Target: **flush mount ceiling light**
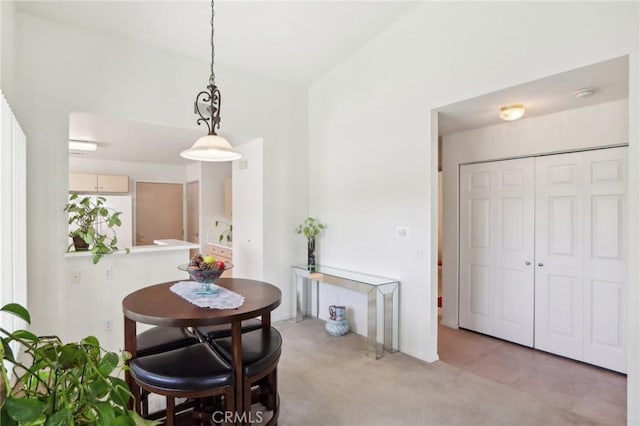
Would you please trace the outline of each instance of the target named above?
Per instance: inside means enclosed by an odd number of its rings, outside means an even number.
[[[95,152],[97,149],[97,144],[93,142],[74,140],[68,140],[68,147],[69,151],[78,151]]]
[[[586,87],[588,88],[584,88],[574,91],[574,96],[577,98],[587,97],[592,95],[595,93],[596,89],[592,87]]]
[[[502,107],[499,114],[500,118],[506,121],[511,121],[516,120],[522,117],[525,111],[523,104],[513,104],[515,105],[510,105]]]
[[[200,91],[197,95],[194,104],[195,113],[199,115],[197,122],[198,125],[205,123],[209,131],[207,135],[201,137],[194,143],[192,147],[181,152],[180,156],[190,160],[215,162],[232,161],[241,158],[241,154],[234,150],[230,143],[224,138],[218,135],[216,131],[220,126],[220,116],[221,96],[220,92],[215,83],[214,62],[215,53],[214,46],[214,1],[211,0],[211,60],[209,84],[207,86],[207,90]],[[201,110],[200,102],[208,104],[205,115]]]

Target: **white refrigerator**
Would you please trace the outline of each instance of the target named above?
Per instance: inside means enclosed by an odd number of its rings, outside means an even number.
[[[118,247],[123,248],[128,247],[132,247],[133,235],[132,201],[132,197],[128,195],[109,195],[107,196],[103,196],[106,200],[104,205],[108,208],[121,212],[120,216],[119,216],[122,223],[121,226],[113,228],[116,233],[118,241]],[[107,227],[103,223],[102,226]]]

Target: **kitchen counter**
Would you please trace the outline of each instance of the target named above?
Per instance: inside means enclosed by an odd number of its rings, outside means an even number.
[[[154,240],[154,244],[156,245],[167,246],[179,246],[183,248],[199,248],[199,244],[181,240],[173,239],[160,239],[158,240]]]
[[[130,254],[167,251],[183,250],[188,249],[200,249],[200,244],[174,239],[162,239],[160,240],[155,240],[153,245],[134,246],[130,247]],[[64,257],[88,257],[93,255],[90,251],[83,251],[81,252],[69,252],[64,254]],[[108,255],[126,254],[126,249],[121,249]]]
[[[207,242],[207,245],[224,249],[228,250],[232,250],[232,246],[219,243]]]

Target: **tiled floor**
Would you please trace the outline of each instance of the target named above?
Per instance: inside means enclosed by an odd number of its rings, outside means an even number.
[[[521,346],[483,335],[464,330],[457,330],[439,326],[439,356],[442,361],[478,375],[527,393],[552,405],[585,417],[597,423],[616,425],[626,424],[626,376],[621,374]]]

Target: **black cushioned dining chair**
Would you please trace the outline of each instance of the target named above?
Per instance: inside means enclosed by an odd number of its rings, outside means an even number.
[[[202,326],[194,328],[194,332],[204,341],[210,342],[215,339],[229,337],[231,336],[231,323],[223,324],[208,326]],[[260,320],[254,318],[242,321],[241,326],[242,333],[244,333],[255,330],[260,329],[262,326],[261,320]]]
[[[195,344],[201,342],[196,336],[188,330],[180,327],[171,327],[155,326],[138,334],[136,339],[137,345],[137,352],[136,357],[151,355],[177,349]],[[148,416],[148,398],[149,392],[143,389],[140,391],[141,413]]]
[[[281,353],[282,338],[279,332],[272,326],[268,329],[259,329],[242,334],[243,388],[243,403],[245,410],[249,410],[253,402],[262,402],[268,410],[272,410],[273,414],[267,425],[277,424],[279,412],[279,400],[277,386],[277,367]],[[231,337],[225,337],[211,340],[210,344],[229,362],[231,362]]]
[[[179,327],[169,327],[155,326],[138,334],[136,339],[137,345],[137,356],[144,356],[180,348],[194,344],[199,343],[199,338],[186,329]]]
[[[151,355],[133,358],[130,362],[130,372],[137,385],[146,391],[165,396],[167,401],[166,418],[166,425],[171,426],[175,425],[175,398],[204,398],[222,395],[224,399],[224,410],[230,412],[235,411],[234,395],[234,378],[233,371],[229,363],[223,359],[205,342]]]

